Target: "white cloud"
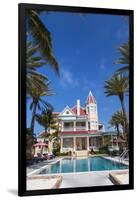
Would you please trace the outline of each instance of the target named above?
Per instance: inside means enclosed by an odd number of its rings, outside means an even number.
[[[65,88],[69,86],[74,88],[79,86],[79,82],[78,81],[68,69],[62,69],[61,72],[61,77],[60,82],[61,86]]]

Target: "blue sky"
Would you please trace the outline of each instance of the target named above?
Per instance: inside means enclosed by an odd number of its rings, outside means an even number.
[[[80,99],[81,104],[83,107],[88,93],[90,89],[97,100],[98,105],[99,121],[105,124],[106,131],[108,127],[108,122],[114,112],[120,109],[120,103],[117,97],[106,97],[104,93],[104,87],[105,81],[109,79],[120,66],[116,65],[115,62],[118,58],[120,56],[117,48],[122,44],[128,40],[128,35],[129,31],[128,22],[124,17],[115,15],[91,14],[82,15],[74,13],[68,13],[50,12],[47,14],[44,13],[40,15],[43,22],[51,33],[53,41],[53,48],[55,56],[59,63],[60,67],[61,76],[59,77],[55,74],[51,67],[47,65],[40,69],[40,73],[41,72],[48,76],[49,80],[51,80],[51,86],[56,95],[50,97],[44,98],[53,105],[55,111],[62,111],[66,105],[72,106],[75,105],[77,99]],[[30,101],[27,101],[27,127],[30,127],[31,112],[29,109],[29,105]],[[36,123],[35,126],[35,133],[39,134],[38,133],[44,129]],[[128,96],[125,100],[126,107],[128,110]]]

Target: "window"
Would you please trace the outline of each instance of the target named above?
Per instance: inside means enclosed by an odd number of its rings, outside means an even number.
[[[91,113],[92,112],[94,111],[94,107],[92,105],[90,108]]]
[[[85,127],[86,125],[86,123],[84,122],[76,122],[76,126],[78,126]]]
[[[92,113],[96,113],[96,106],[91,106],[90,109],[91,114]]]
[[[66,111],[66,114],[69,114],[69,111]]]
[[[66,148],[72,148],[73,146],[73,138],[64,138],[63,141],[63,147]]]

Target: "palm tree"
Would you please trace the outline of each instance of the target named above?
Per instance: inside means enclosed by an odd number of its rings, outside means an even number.
[[[55,123],[54,122],[52,112],[53,109],[48,109],[50,108],[47,109],[41,112],[43,113],[39,114],[36,114],[36,120],[40,125],[44,127],[46,133],[47,131],[47,129],[50,128],[51,124]]]
[[[124,44],[118,48],[119,52],[120,52],[121,56],[117,61],[116,64],[122,64],[126,66],[120,68],[120,69],[117,70],[117,73],[129,72],[129,42],[128,42]]]
[[[110,127],[115,127],[117,131],[118,136],[120,136],[120,127],[124,128],[123,129],[123,133],[124,131],[125,119],[123,115],[123,112],[121,111],[116,111],[118,112],[114,113],[110,121],[109,120]]]
[[[117,131],[117,135],[120,136],[119,123],[115,117],[113,115],[111,119],[109,122],[110,125],[109,128],[114,127],[115,127],[115,128]]]
[[[31,131],[33,135],[34,132],[34,126],[36,113],[37,107],[39,111],[40,110],[44,110],[42,109],[52,108],[52,106],[42,98],[45,96],[49,96],[53,95],[51,88],[50,90],[49,87],[50,82],[45,83],[47,84],[47,88],[46,90],[38,89],[35,87],[31,88],[31,90],[29,92],[29,96],[31,97],[32,101],[30,105],[30,110],[32,110],[32,114],[31,127]]]
[[[37,114],[36,116],[36,120],[40,125],[44,127],[46,133],[48,129],[53,131],[51,133],[51,131],[46,134],[45,138],[48,138],[49,141],[53,141],[53,145],[56,150],[59,151],[60,146],[60,142],[59,133],[60,132],[59,127],[59,121],[56,119],[55,118],[52,113],[53,110],[51,109],[47,109],[47,110],[42,112],[42,114]]]
[[[44,62],[41,56],[36,55],[36,54],[38,50],[38,46],[34,46],[33,48],[31,40],[30,42],[29,42],[27,42],[27,46],[26,61],[27,66],[26,81],[27,93],[28,91],[28,94],[31,89],[32,88],[36,87],[38,89],[42,88],[40,87],[46,88],[47,86],[45,85],[45,81],[49,80],[48,79],[48,78],[38,72],[37,71],[38,68],[41,67],[46,64],[45,60]]]
[[[125,119],[126,132],[127,130],[128,132],[128,123],[126,111],[124,103],[124,96],[127,91],[128,93],[129,81],[128,83],[128,78],[123,76],[122,74],[116,74],[118,75],[114,75],[110,80],[104,82],[106,83],[105,88],[105,94],[108,96],[118,96],[119,99],[121,104],[123,115]]]
[[[35,10],[29,9],[27,11],[27,30],[31,35],[33,40],[33,44],[38,45],[38,48],[41,53],[41,54],[46,61],[51,65],[57,74],[59,74],[59,65],[53,53],[53,49],[52,40],[51,34],[45,25],[40,18],[40,14],[42,11]]]

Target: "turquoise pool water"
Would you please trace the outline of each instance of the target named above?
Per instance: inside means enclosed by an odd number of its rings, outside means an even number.
[[[49,168],[45,169],[40,172],[40,174],[47,174],[64,173],[81,172],[95,171],[110,170],[122,169],[126,169],[129,167],[123,164],[118,163],[98,156],[98,157],[80,158],[81,159],[69,158],[65,158],[58,162],[49,166]]]

